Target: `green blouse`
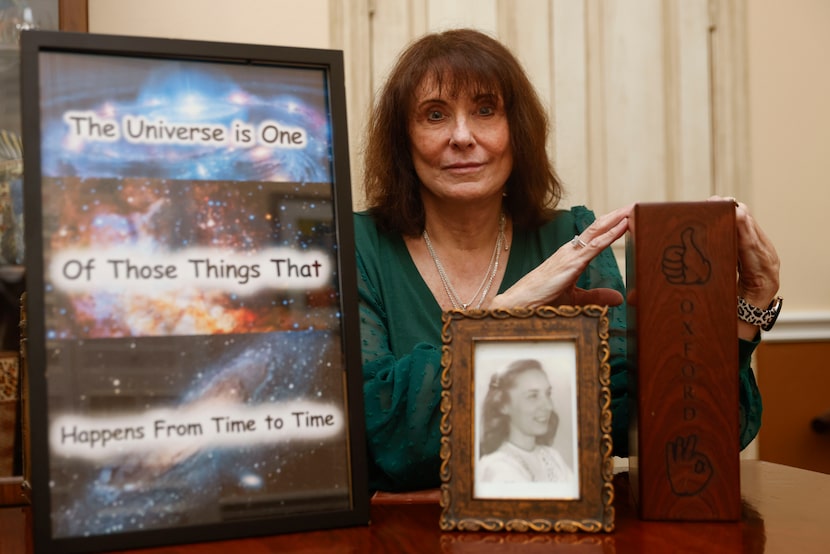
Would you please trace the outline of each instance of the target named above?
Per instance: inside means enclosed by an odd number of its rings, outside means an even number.
[[[370,488],[374,490],[399,491],[439,487],[441,333],[442,311],[414,264],[401,236],[379,232],[371,216],[363,212],[354,215],[359,290],[365,413],[367,429]],[[514,230],[509,258],[499,292],[503,292],[594,221],[594,213],[579,205],[567,211],[558,211],[554,219],[536,231]],[[625,331],[625,308],[624,304],[609,311],[611,360],[612,432],[614,455],[627,457],[628,402]],[[750,365],[751,355],[756,342],[740,341],[740,437],[742,449],[752,440],[761,426],[761,398]],[[577,283],[580,288],[612,288],[624,293],[624,284],[612,252],[608,248],[592,261]]]

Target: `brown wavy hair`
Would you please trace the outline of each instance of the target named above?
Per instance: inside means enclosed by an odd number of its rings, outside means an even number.
[[[517,227],[532,229],[547,221],[562,196],[562,186],[547,155],[546,144],[549,128],[547,113],[527,75],[515,56],[501,43],[484,33],[470,29],[457,29],[426,35],[409,45],[400,56],[378,98],[366,129],[364,187],[368,208],[381,229],[413,236],[420,234],[425,227],[425,215],[420,193],[421,184],[413,164],[408,124],[420,85],[428,78],[453,97],[463,92],[498,94],[503,101],[508,122],[513,159],[513,168],[507,180],[504,207]]]

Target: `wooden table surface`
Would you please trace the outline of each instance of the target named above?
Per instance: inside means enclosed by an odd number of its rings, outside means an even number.
[[[651,553],[658,554],[684,552],[724,553],[728,552],[809,554],[830,552],[830,475],[759,461],[742,461],[741,465],[742,521],[732,523],[697,523],[651,522],[639,520],[629,502],[627,473],[615,475],[616,528],[612,533],[588,534],[441,533],[438,524],[440,510],[436,491],[413,495],[403,501],[399,496],[380,496],[373,499],[371,509],[371,524],[367,526],[145,549],[128,551],[133,554],[190,554],[355,553],[535,553],[539,552],[600,553]],[[30,547],[26,529],[30,512],[29,507],[0,508],[0,553],[5,554],[27,554]]]

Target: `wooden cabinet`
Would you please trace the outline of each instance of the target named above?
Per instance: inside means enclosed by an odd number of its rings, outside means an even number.
[[[778,342],[762,343],[756,351],[756,366],[758,370],[758,381],[763,399],[763,421],[758,440],[759,459],[830,474],[830,434],[818,434],[811,427],[812,418],[830,411],[830,342],[825,341],[809,342]]]

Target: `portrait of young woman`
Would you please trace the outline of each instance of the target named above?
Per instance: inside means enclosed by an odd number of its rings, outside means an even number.
[[[578,436],[576,409],[576,345],[570,341],[479,341],[475,345],[474,362],[476,415],[474,498],[519,498],[571,499],[579,497]]]

